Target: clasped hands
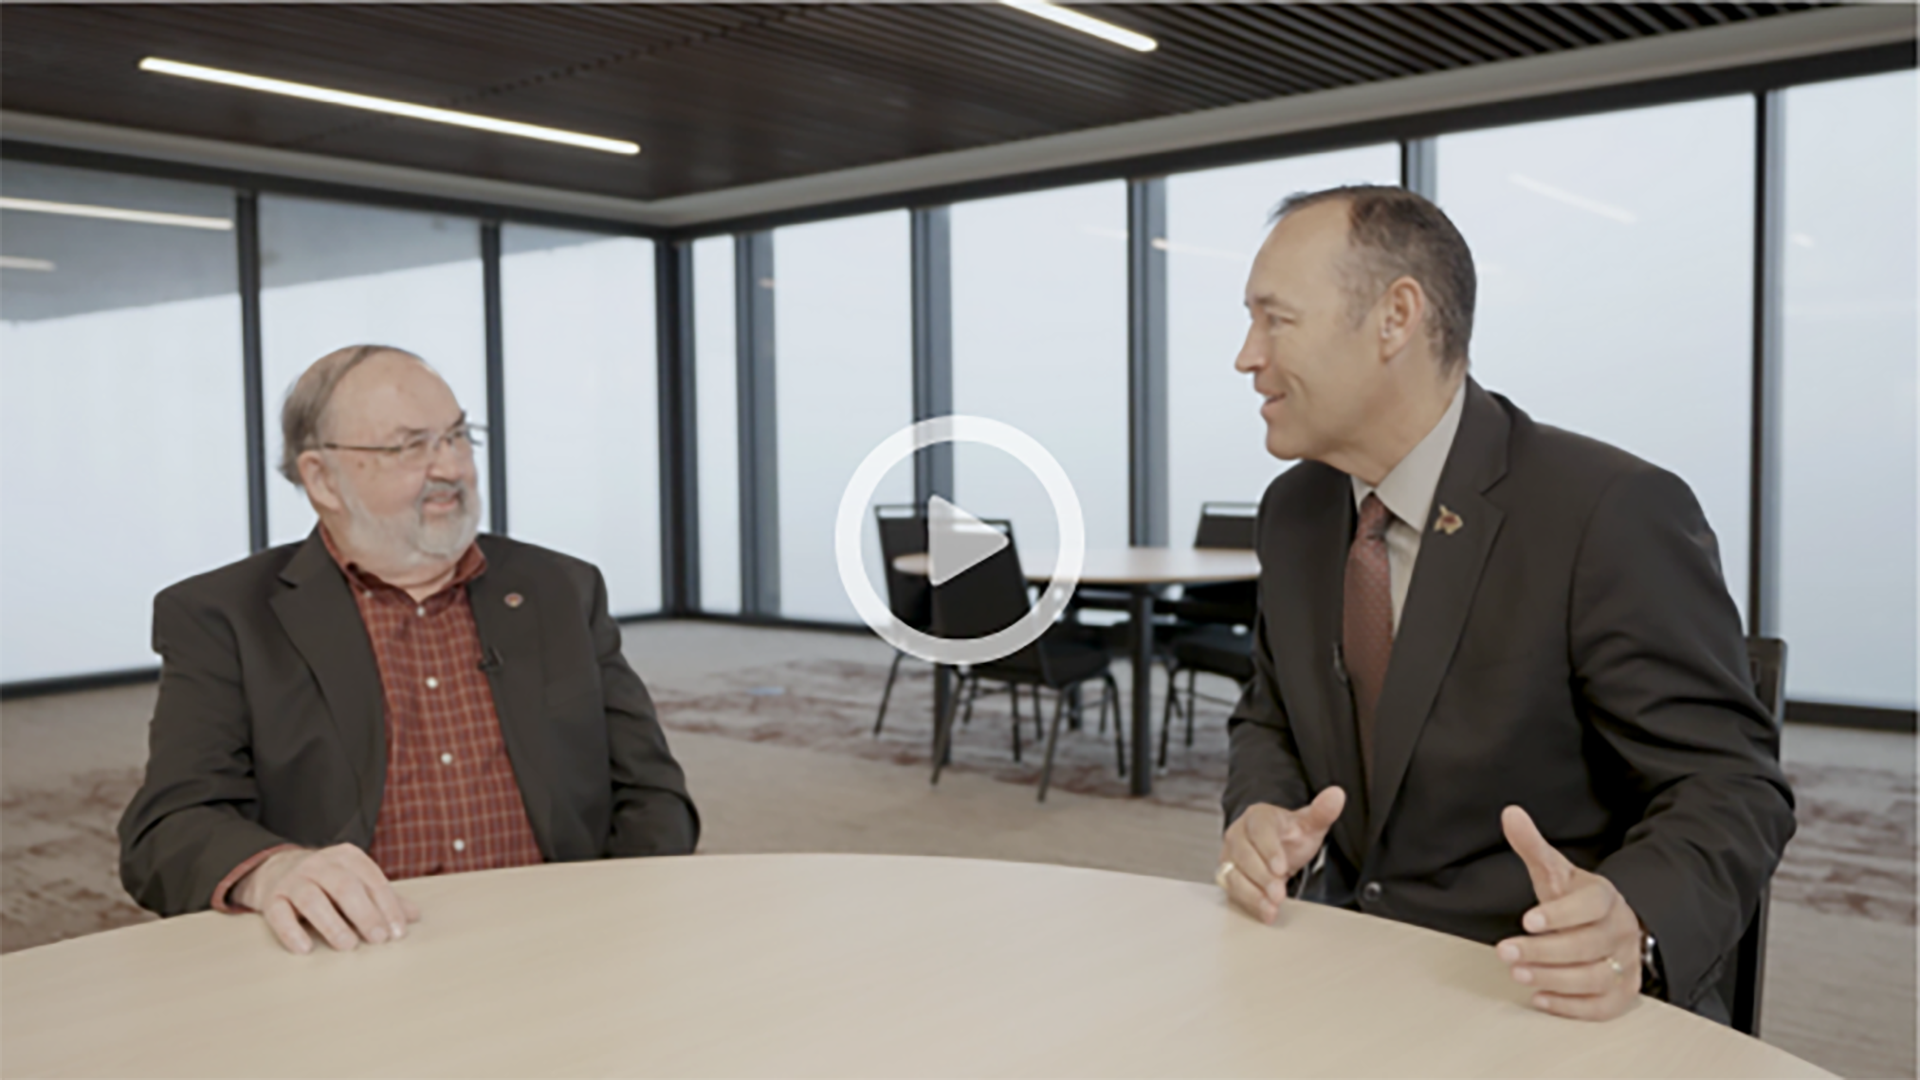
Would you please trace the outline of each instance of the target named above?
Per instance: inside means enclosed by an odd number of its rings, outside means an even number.
[[[1593,1020],[1608,1020],[1625,1012],[1636,1000],[1641,984],[1641,922],[1610,880],[1575,866],[1547,842],[1524,809],[1508,805],[1500,819],[1507,840],[1526,865],[1539,903],[1522,916],[1525,935],[1503,940],[1494,947],[1516,981],[1533,989],[1532,1006],[1556,1015]],[[1218,880],[1233,903],[1262,922],[1272,924],[1286,898],[1286,882],[1314,859],[1347,800],[1341,787],[1329,787],[1301,810],[1288,810],[1268,804],[1253,805],[1225,832]]]
[[[335,950],[351,951],[363,941],[377,945],[405,937],[407,925],[421,917],[417,906],[398,894],[374,860],[358,846],[345,843],[321,849],[289,849],[272,855],[242,877],[231,889],[231,900],[262,915],[282,945],[291,953],[306,954],[314,948],[308,925]]]

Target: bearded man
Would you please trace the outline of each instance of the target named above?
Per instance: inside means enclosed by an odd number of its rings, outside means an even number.
[[[259,913],[287,950],[309,953],[316,934],[336,950],[397,941],[420,912],[391,885],[406,877],[598,858],[691,853],[699,821],[642,682],[624,659],[599,570],[567,555],[477,532],[481,513],[473,451],[481,436],[440,376],[418,357],[394,347],[361,345],[320,358],[299,378],[284,404],[282,475],[305,490],[320,523],[305,541],[272,549],[165,589],[155,600],[154,647],[163,659],[146,778],[120,822],[122,882],[138,903],[165,916],[206,909]]]

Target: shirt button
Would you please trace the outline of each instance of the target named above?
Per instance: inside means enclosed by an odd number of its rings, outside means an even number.
[[[417,616],[426,617],[427,611],[424,605],[419,605],[416,609]]]
[[[429,676],[425,681],[425,683],[428,689],[437,689],[439,683],[436,677]]]
[[[367,589],[369,590],[364,590],[362,594],[364,598],[371,599],[374,595],[371,589]]]
[[[455,839],[452,843],[452,847],[455,852],[464,852],[466,845],[464,839]]]
[[[453,755],[449,752],[443,752],[440,756],[440,760],[443,765],[450,765],[453,761]]]
[[[1361,890],[1361,899],[1363,903],[1377,903],[1382,895],[1383,889],[1379,882],[1367,882]]]

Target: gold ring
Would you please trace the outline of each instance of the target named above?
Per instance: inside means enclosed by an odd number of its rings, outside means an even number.
[[[1617,957],[1608,957],[1608,963],[1616,979],[1624,977],[1625,972],[1625,968]]]
[[[1232,861],[1224,861],[1219,866],[1214,877],[1216,885],[1223,890],[1227,889],[1227,880],[1229,875],[1238,869]]]

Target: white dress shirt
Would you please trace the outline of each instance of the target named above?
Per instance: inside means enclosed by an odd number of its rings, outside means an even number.
[[[1441,474],[1455,438],[1464,407],[1465,379],[1461,383],[1451,402],[1432,430],[1383,478],[1378,488],[1350,475],[1356,508],[1371,494],[1377,494],[1390,514],[1386,537],[1389,565],[1393,629],[1397,636],[1402,611]]]

